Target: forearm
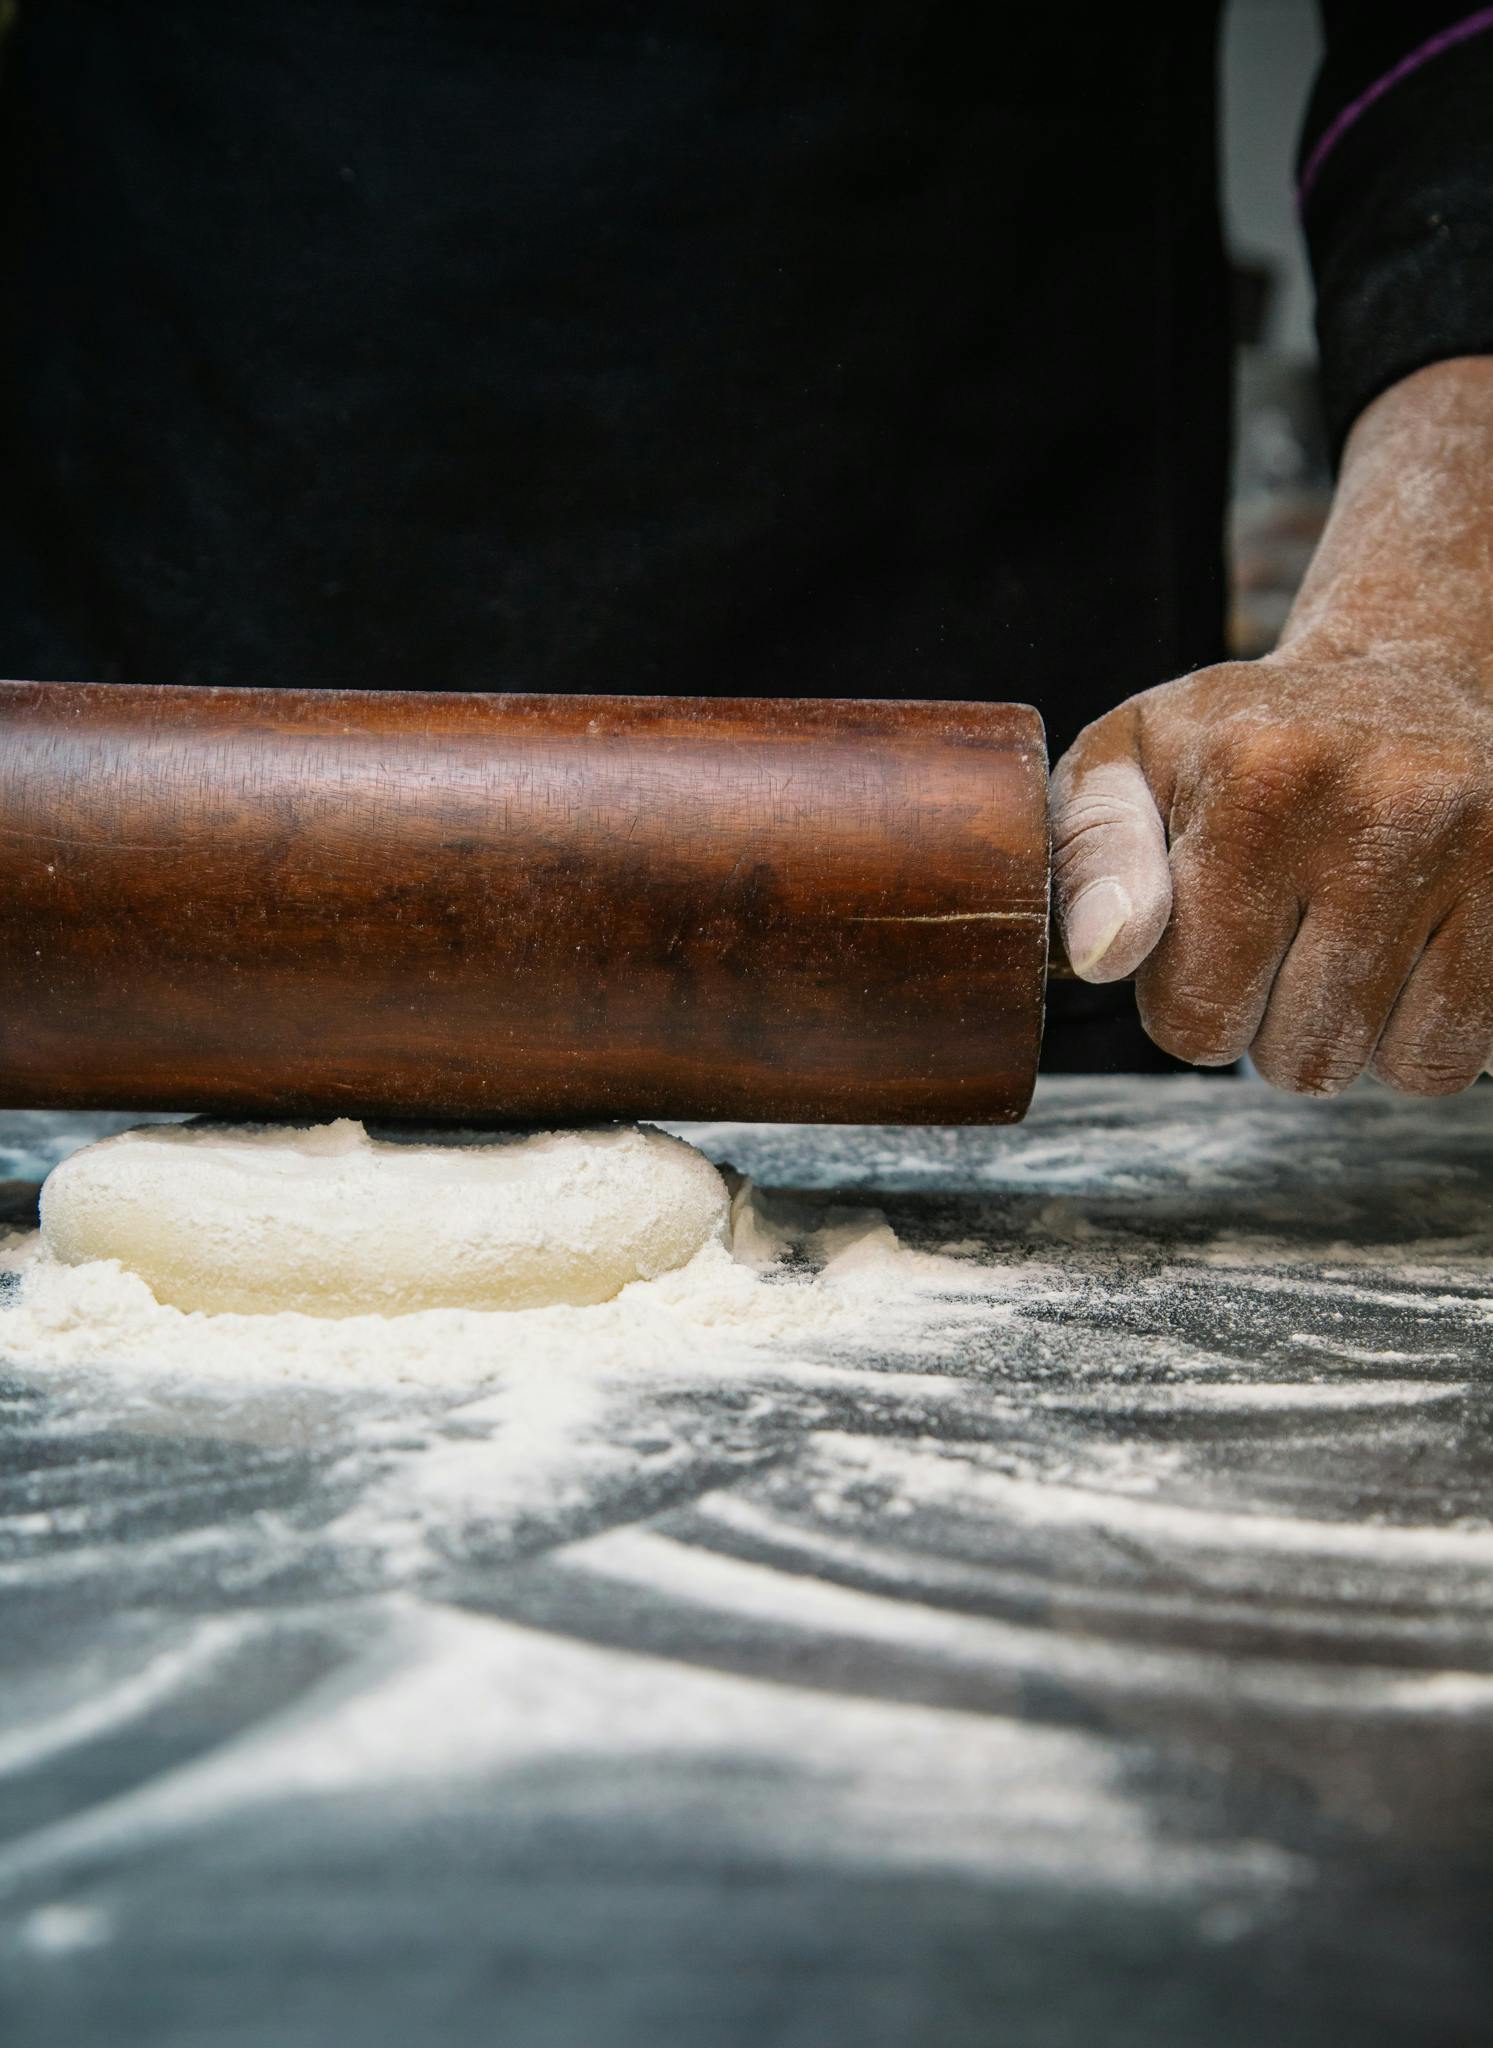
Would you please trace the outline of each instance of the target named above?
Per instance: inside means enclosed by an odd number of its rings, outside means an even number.
[[[1493,357],[1467,357],[1432,365],[1395,384],[1365,410],[1348,436],[1332,514],[1281,638],[1280,654],[1328,659],[1431,657],[1447,677],[1493,698]]]

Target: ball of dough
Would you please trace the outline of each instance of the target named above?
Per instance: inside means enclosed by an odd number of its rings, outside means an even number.
[[[632,1127],[524,1135],[456,1134],[395,1140],[370,1138],[360,1123],[346,1119],[312,1128],[165,1125],[127,1132],[82,1149],[55,1168],[41,1192],[41,1231],[46,1248],[62,1263],[116,1260],[145,1281],[160,1302],[185,1310],[252,1313],[297,1310],[325,1318],[446,1308],[515,1309],[608,1301],[630,1282],[675,1270],[725,1229],[729,1198],[720,1174],[694,1147],[654,1129]]]

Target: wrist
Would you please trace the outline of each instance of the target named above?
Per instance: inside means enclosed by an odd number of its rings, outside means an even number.
[[[1432,661],[1477,692],[1493,694],[1493,357],[1437,363],[1391,387],[1363,413],[1349,437],[1331,517],[1280,640],[1280,652],[1333,662],[1377,657]]]

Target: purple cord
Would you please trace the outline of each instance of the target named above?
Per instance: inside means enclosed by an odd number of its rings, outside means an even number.
[[[1348,131],[1370,107],[1418,69],[1442,53],[1493,28],[1493,6],[1484,6],[1433,36],[1407,54],[1346,107],[1342,109],[1319,138],[1303,168],[1297,191],[1298,208],[1305,206],[1327,157]]]

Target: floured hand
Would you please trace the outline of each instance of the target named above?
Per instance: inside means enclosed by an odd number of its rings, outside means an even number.
[[[1468,359],[1417,372],[1371,405],[1351,434],[1333,515],[1277,652],[1259,661],[1220,665],[1139,695],[1087,729],[1059,764],[1053,779],[1054,884],[1070,961],[1082,978],[1107,982],[1135,972],[1143,1023],[1161,1047],[1199,1065],[1227,1064],[1250,1052],[1263,1075],[1286,1089],[1335,1094],[1368,1067],[1403,1091],[1439,1095],[1469,1086],[1493,1055],[1493,359]]]

